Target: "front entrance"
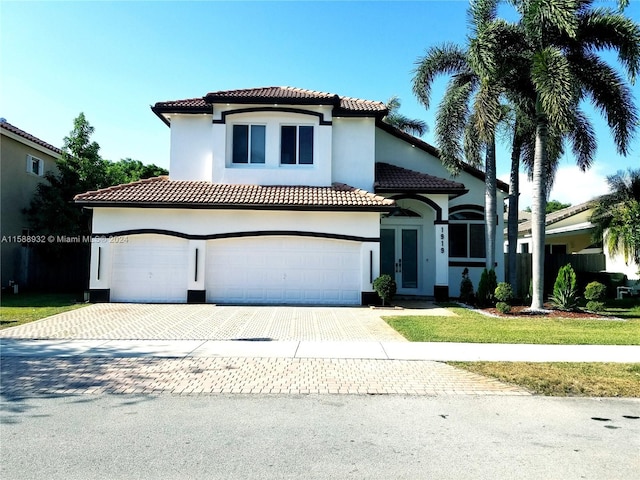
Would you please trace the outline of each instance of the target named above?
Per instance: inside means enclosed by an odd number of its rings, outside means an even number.
[[[380,232],[381,243],[380,250],[380,274],[388,274],[396,280],[398,294],[413,295],[419,295],[421,290],[419,271],[419,254],[420,237],[419,226],[400,226],[382,225]]]

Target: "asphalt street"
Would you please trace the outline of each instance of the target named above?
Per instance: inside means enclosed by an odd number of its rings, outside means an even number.
[[[482,396],[407,397],[394,395],[236,395],[182,396],[84,395],[55,397],[2,397],[0,433],[0,478],[7,479],[245,479],[510,479],[636,479],[640,466],[640,399],[609,399]]]

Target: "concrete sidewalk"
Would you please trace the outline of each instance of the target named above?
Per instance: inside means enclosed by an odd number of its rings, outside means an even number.
[[[491,344],[363,341],[322,341],[174,340],[34,340],[5,338],[0,340],[0,355],[4,357],[109,357],[113,358],[132,357],[173,358],[236,358],[339,359],[461,361],[512,361],[535,362],[609,362],[640,363],[640,346],[576,345]]]

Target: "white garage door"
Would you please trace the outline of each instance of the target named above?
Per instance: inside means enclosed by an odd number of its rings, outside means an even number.
[[[187,266],[188,241],[180,238],[157,235],[128,236],[126,243],[112,243],[112,252],[111,301],[121,302],[183,303],[187,301]]]
[[[207,301],[222,303],[307,304],[360,304],[361,299],[360,284],[361,274],[360,243],[304,237],[264,237],[259,237],[212,240],[207,243],[206,266],[206,283]]]

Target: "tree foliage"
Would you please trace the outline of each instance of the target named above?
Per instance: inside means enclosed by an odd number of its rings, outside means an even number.
[[[633,262],[640,266],[640,170],[629,169],[625,171],[619,171],[614,175],[607,177],[610,193],[601,197],[596,204],[590,221],[594,224],[594,241],[604,240],[604,244],[611,255],[621,254],[626,263]]]
[[[512,36],[511,49],[521,61],[520,68],[526,81],[509,85],[513,90],[525,95],[533,91],[535,100],[535,148],[533,165],[531,169],[533,180],[532,228],[533,252],[533,285],[532,310],[541,309],[543,300],[546,197],[558,163],[553,161],[563,149],[563,141],[568,139],[579,166],[584,170],[592,163],[596,145],[593,127],[579,106],[585,101],[592,103],[606,119],[619,153],[626,155],[638,125],[638,113],[627,80],[632,83],[640,69],[640,26],[621,12],[625,2],[621,1],[619,10],[593,7],[594,0],[513,0],[521,20],[512,27],[521,34]],[[604,49],[617,53],[617,58],[626,75],[620,73],[599,55]]]
[[[387,274],[383,274],[375,279],[373,283],[373,287],[376,292],[383,301],[383,306],[392,299],[396,292],[397,288],[396,282],[391,276]]]
[[[46,181],[39,184],[30,205],[26,212],[32,231],[38,235],[68,236],[89,235],[91,230],[90,221],[90,212],[73,204],[74,196],[81,193],[160,174],[167,174],[166,170],[154,165],[144,165],[137,160],[125,159],[118,162],[111,162],[103,159],[99,153],[100,148],[97,142],[91,140],[94,130],[82,112],[74,121],[73,129],[68,136],[64,138],[61,158],[56,161],[58,173],[48,172],[45,176]],[[56,242],[46,243],[47,248],[58,252],[64,247]]]
[[[548,201],[546,206],[545,213],[548,214],[567,208],[571,206],[571,203],[563,203],[557,200],[552,200]],[[531,208],[530,206],[524,209],[531,214]]]

